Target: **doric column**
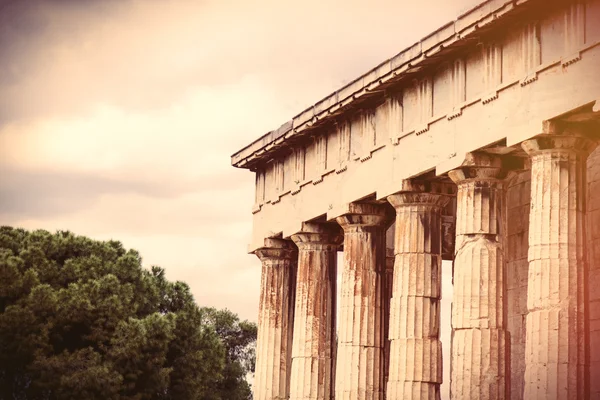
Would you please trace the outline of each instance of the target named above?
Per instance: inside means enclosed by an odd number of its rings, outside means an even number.
[[[385,208],[377,205],[352,203],[348,213],[336,219],[344,231],[344,264],[340,292],[340,308],[336,371],[335,398],[339,400],[370,399],[382,400],[384,389],[384,338],[383,333],[385,266],[385,231],[386,215]]]
[[[390,349],[389,374],[387,386],[387,399],[439,400],[442,377],[442,346],[439,339],[440,327],[441,271],[441,208],[450,200],[442,195],[424,192],[403,192],[389,196],[388,200],[396,209],[395,257],[392,300],[391,298],[389,329]]]
[[[290,387],[290,400],[309,399],[333,399],[333,387],[332,383],[335,340],[336,280],[337,250],[342,238],[340,231],[320,224],[305,223],[301,232],[294,234],[292,238],[299,250],[294,323],[294,333],[292,351],[292,367]]]
[[[291,356],[293,325],[296,266],[298,253],[296,247],[291,241],[279,239],[265,239],[265,247],[254,251],[262,262],[261,291],[260,295],[254,388],[254,400],[281,400],[288,399],[289,393],[289,382],[291,367]]]
[[[458,185],[457,200],[456,233],[454,268],[454,290],[452,311],[451,394],[452,399],[505,399],[510,397],[508,375],[510,348],[505,314],[506,308],[505,266],[503,245],[505,225],[503,207],[504,194],[502,180],[506,174],[499,158],[482,154],[470,153],[461,167],[449,172],[449,176]]]
[[[389,325],[390,317],[390,307],[393,290],[394,259],[395,259],[393,246],[390,248],[386,248],[386,265],[384,298],[385,302],[384,307],[384,361],[384,388],[386,388],[384,394],[387,393],[387,384],[389,375],[390,355]],[[395,230],[395,226],[391,228]],[[387,396],[383,397],[387,399]]]
[[[522,146],[531,158],[531,205],[529,234],[527,306],[525,356],[525,382],[524,399],[584,399],[589,395],[586,383],[589,365],[586,355],[589,339],[586,331],[586,298],[588,290],[585,245],[585,204],[586,158],[594,143],[587,138],[564,131],[557,135],[545,135],[523,142]]]

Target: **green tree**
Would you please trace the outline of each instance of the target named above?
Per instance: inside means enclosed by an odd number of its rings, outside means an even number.
[[[254,372],[255,362],[255,343],[257,335],[257,325],[246,321],[240,321],[237,315],[228,310],[217,310],[213,308],[204,308],[205,318],[207,324],[215,327],[217,333],[224,343],[226,354],[225,366],[223,373],[223,378],[218,384],[219,388],[219,392],[225,399],[236,400],[241,400],[251,398],[251,389],[246,380],[246,376]]]
[[[147,270],[142,268],[140,255],[132,250],[126,250],[117,241],[99,242],[67,232],[28,231],[1,226],[0,231],[0,399],[114,399],[133,400],[156,399],[197,399],[231,400],[252,398],[245,378],[253,370],[253,347],[256,337],[256,325],[240,320],[231,311],[197,307],[186,283],[166,281],[164,270],[158,267]]]

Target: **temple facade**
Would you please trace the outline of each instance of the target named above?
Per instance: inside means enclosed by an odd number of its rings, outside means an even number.
[[[256,187],[252,238],[248,250],[262,260],[262,272],[254,396],[255,400],[350,399],[440,399],[444,357],[450,359],[450,393],[452,399],[600,399],[600,128],[600,0],[489,0],[474,8],[266,134],[232,156],[232,165],[254,171]],[[452,260],[452,337],[450,346],[440,343],[440,301],[442,294],[442,260]],[[343,265],[337,266],[337,252],[343,252]]]

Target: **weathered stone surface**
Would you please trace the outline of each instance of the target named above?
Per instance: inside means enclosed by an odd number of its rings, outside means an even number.
[[[510,333],[511,342],[510,371],[511,399],[518,400],[523,398],[525,362],[525,333],[527,309],[527,295],[528,263],[527,258],[529,219],[531,187],[531,170],[526,170],[513,177],[508,184],[506,196],[507,210],[506,260],[507,280],[507,328]]]
[[[344,231],[344,264],[340,292],[340,309],[336,370],[335,399],[340,400],[367,399],[382,400],[384,392],[384,336],[383,332],[385,282],[385,234],[386,210],[383,206],[356,203],[350,205],[350,212],[336,219]]]
[[[442,346],[439,339],[441,284],[441,249],[442,245],[441,210],[450,199],[442,195],[427,193],[400,193],[387,197],[396,210],[395,257],[392,300],[390,307],[389,335],[390,343],[390,368],[387,386],[387,399],[439,399],[442,379]]]
[[[390,357],[389,323],[390,319],[390,311],[391,299],[393,292],[393,283],[394,261],[395,258],[393,246],[386,248],[386,265],[385,288],[384,298],[385,302],[384,306],[384,326],[383,330],[384,336],[384,369],[385,367],[384,376],[384,394],[386,393],[387,384],[389,375]],[[395,230],[395,225],[390,228]]]
[[[529,268],[527,301],[528,311],[526,324],[525,377],[524,399],[584,399],[589,395],[586,376],[589,372],[589,360],[585,354],[590,342],[586,328],[586,298],[588,286],[585,246],[585,161],[593,145],[592,141],[582,136],[562,134],[558,135],[545,135],[523,142],[522,146],[532,159],[531,206],[529,233]]]
[[[301,232],[291,236],[299,250],[295,308],[294,317],[294,331],[292,351],[292,368],[290,386],[290,400],[311,399],[322,399],[327,400],[333,398],[333,387],[335,343],[335,328],[337,256],[337,250],[342,238],[341,232],[321,224],[305,223]]]
[[[298,253],[296,247],[291,241],[278,239],[265,239],[265,247],[255,251],[262,263],[261,290],[260,294],[255,374],[254,383],[254,400],[281,400],[288,399],[289,393],[289,382],[291,367],[291,356],[294,309],[295,279]]]
[[[503,187],[502,183],[505,173],[498,158],[479,154],[469,154],[463,167],[450,171],[449,176],[458,186],[457,202],[456,251],[454,266],[454,292],[452,312],[453,335],[451,361],[451,396],[456,399],[504,399],[509,397],[509,335],[506,328],[505,311],[506,292],[505,281],[504,244]]]
[[[397,185],[400,180],[421,176],[433,170],[439,176],[461,165],[464,154],[504,141],[511,147],[538,134],[542,122],[569,114],[569,118],[593,118],[590,103],[600,99],[600,80],[598,76],[600,54],[598,21],[600,17],[600,0],[557,1],[523,0],[515,1],[495,0],[484,2],[465,14],[468,24],[461,23],[451,42],[440,42],[434,55],[428,51],[419,56],[422,44],[417,44],[390,63],[383,64],[295,118],[292,128],[283,135],[275,131],[247,145],[231,158],[234,165],[256,171],[256,185],[253,230],[249,251],[262,246],[262,239],[275,232],[281,232],[285,238],[298,231],[302,222],[314,219],[326,213],[330,221],[345,213],[344,206],[374,194],[381,199],[400,190]],[[385,64],[388,69],[385,73],[381,69]],[[442,30],[452,30],[451,24]]]
[[[587,250],[589,257],[589,317],[590,343],[590,399],[600,399],[600,147],[597,147],[588,158],[587,163],[587,187],[588,191],[587,214],[587,241],[588,245]]]

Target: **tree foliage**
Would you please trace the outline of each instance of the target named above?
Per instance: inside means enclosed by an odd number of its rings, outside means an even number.
[[[231,400],[252,398],[245,377],[254,370],[254,344],[256,337],[256,325],[240,319],[230,311],[197,307],[186,283],[166,281],[164,270],[158,267],[147,270],[142,268],[140,255],[135,250],[127,250],[117,241],[100,242],[62,231],[52,234],[41,230],[30,232],[3,226],[0,230],[0,399],[66,399],[181,400],[190,399]]]

